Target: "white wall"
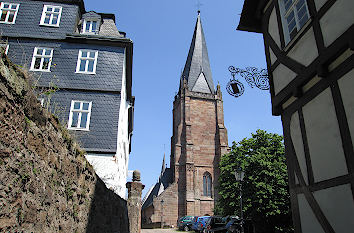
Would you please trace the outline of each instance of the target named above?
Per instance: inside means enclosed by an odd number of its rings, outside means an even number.
[[[129,119],[128,115],[129,109],[131,106],[129,102],[127,102],[126,85],[126,64],[124,59],[122,79],[121,98],[119,113],[119,122],[117,136],[117,150],[115,156],[105,156],[94,154],[90,154],[86,155],[87,160],[88,160],[95,170],[97,175],[103,180],[107,187],[111,189],[122,198],[126,199],[126,186],[128,171],[129,152],[130,136],[128,130]]]
[[[321,18],[320,23],[324,39],[325,46],[329,46],[343,33],[354,23],[354,0],[337,0],[324,16]]]

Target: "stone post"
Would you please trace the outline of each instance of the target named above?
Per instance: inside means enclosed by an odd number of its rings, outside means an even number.
[[[144,189],[145,185],[143,185],[140,181],[140,172],[136,169],[133,173],[133,181],[131,182],[127,182],[126,186],[128,189],[128,201],[127,199],[128,211],[129,223],[130,233],[140,233],[141,231],[141,200],[142,190]]]

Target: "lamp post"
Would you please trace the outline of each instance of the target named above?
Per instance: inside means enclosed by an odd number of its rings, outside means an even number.
[[[161,203],[161,228],[163,228],[163,207],[164,201],[162,198]]]
[[[237,182],[240,182],[239,188],[240,192],[240,217],[241,233],[244,233],[244,221],[243,217],[242,202],[242,182],[244,178],[245,173],[240,166],[236,171],[235,169],[235,177]]]

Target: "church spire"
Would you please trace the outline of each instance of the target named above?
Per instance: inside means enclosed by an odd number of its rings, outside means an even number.
[[[193,36],[183,73],[182,78],[186,79],[188,88],[191,91],[207,93],[215,93],[213,81],[210,67],[207,49],[206,43],[201,22],[200,11],[198,11],[197,21],[195,27]]]
[[[164,153],[162,165],[161,171],[159,179],[161,179],[166,169],[165,160],[165,153]]]

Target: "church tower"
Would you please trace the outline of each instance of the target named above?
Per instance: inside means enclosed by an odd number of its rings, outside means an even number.
[[[172,169],[174,182],[177,182],[178,192],[178,216],[191,215],[212,215],[215,201],[218,197],[216,188],[218,185],[220,157],[228,151],[228,144],[227,131],[224,125],[223,106],[222,95],[219,84],[215,91],[211,72],[206,44],[199,11],[196,23],[193,36],[184,70],[180,80],[180,86],[178,94],[175,97],[173,105],[173,135],[171,139],[171,153],[170,166]]]
[[[190,48],[184,70],[180,79],[180,84],[178,93],[175,97],[173,104],[173,135],[171,139],[171,149],[170,168],[166,168],[163,162],[161,173],[157,183],[150,188],[143,200],[142,211],[142,219],[143,227],[149,228],[160,224],[164,226],[176,226],[177,219],[185,215],[199,216],[206,215],[213,215],[214,204],[218,197],[216,188],[218,185],[220,157],[229,151],[227,133],[224,123],[222,93],[218,84],[215,91],[210,67],[207,49],[199,11]]]

